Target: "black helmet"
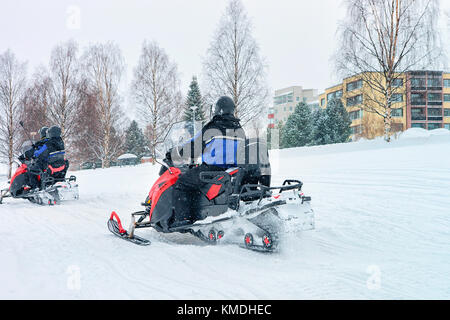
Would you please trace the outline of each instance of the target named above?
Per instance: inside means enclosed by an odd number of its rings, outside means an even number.
[[[216,103],[214,115],[222,115],[229,114],[234,115],[235,105],[233,101],[230,97],[225,96],[221,96]]]
[[[46,135],[49,128],[45,126],[43,127],[38,131],[40,136],[40,138],[41,140],[47,137],[46,136]]]
[[[54,138],[61,137],[61,128],[57,126],[51,126],[47,131],[47,138]]]

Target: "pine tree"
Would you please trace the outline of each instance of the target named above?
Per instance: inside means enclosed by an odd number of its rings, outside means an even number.
[[[331,131],[329,126],[329,122],[328,115],[325,109],[318,108],[313,114],[313,128],[312,139],[314,145],[323,145],[332,143]]]
[[[194,111],[190,108],[196,105],[197,109],[195,111],[195,121],[198,121],[202,123],[205,121],[204,106],[204,102],[200,90],[196,76],[193,76],[186,99],[184,111],[184,115],[183,120],[186,121],[186,127],[192,135],[193,133],[193,119]]]
[[[306,103],[302,102],[296,106],[294,113],[289,116],[281,132],[281,147],[286,148],[299,147],[309,145],[312,143],[312,136],[313,128],[312,113],[310,107]]]
[[[125,144],[125,152],[130,153],[136,155],[139,159],[146,155],[148,151],[148,141],[142,131],[139,127],[136,121],[133,120],[130,125],[126,131]]]
[[[347,112],[341,100],[339,99],[333,99],[328,102],[326,109],[319,109],[314,112],[312,117],[314,126],[312,137],[314,144],[319,145],[348,142],[351,133],[350,128],[351,121]]]
[[[342,99],[332,99],[327,105],[326,111],[328,115],[330,121],[329,125],[331,129],[333,143],[343,143],[348,141],[351,134],[350,128],[351,122],[348,113],[345,108],[341,100]]]

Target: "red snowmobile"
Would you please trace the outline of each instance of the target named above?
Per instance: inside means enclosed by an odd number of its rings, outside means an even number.
[[[28,166],[33,162],[32,155],[35,149],[29,146],[19,158],[21,164],[16,170],[9,183],[9,188],[0,190],[0,205],[3,201],[3,199],[9,197],[26,199],[31,202],[43,205],[52,205],[57,204],[64,200],[74,200],[78,199],[78,187],[75,176],[65,177],[68,166],[68,162],[63,166],[59,168],[54,168],[49,165],[47,169],[41,174],[37,176],[38,187],[32,189],[28,184]]]
[[[155,182],[144,202],[144,210],[132,213],[130,227],[128,231],[123,228],[120,218],[116,212],[112,212],[107,224],[110,231],[116,236],[139,245],[149,245],[150,241],[134,234],[136,229],[149,227],[164,233],[178,232],[183,233],[190,233],[204,241],[212,244],[221,243],[230,243],[237,244],[252,250],[268,252],[274,251],[278,248],[279,238],[282,233],[297,230],[308,230],[314,228],[314,214],[310,204],[311,198],[304,195],[302,191],[302,182],[295,180],[285,180],[282,186],[270,187],[270,180],[263,175],[270,174],[270,164],[268,160],[268,154],[262,153],[263,157],[258,157],[257,163],[242,165],[222,171],[201,172],[200,179],[205,185],[200,188],[201,198],[193,215],[199,219],[191,223],[181,223],[176,220],[178,210],[184,210],[180,206],[179,199],[184,196],[181,190],[177,190],[177,180],[187,167],[173,167],[166,158],[163,164],[165,170]]]

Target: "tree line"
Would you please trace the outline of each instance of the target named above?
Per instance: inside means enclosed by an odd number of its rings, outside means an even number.
[[[47,66],[40,66],[28,77],[27,62],[19,60],[10,49],[0,54],[0,161],[9,165],[8,176],[10,176],[14,159],[19,153],[22,144],[30,133],[35,133],[43,126],[57,125],[61,128],[68,158],[77,163],[88,161],[101,161],[103,167],[108,167],[121,153],[131,150],[131,130],[147,153],[154,155],[162,145],[172,124],[182,121],[192,121],[194,111],[196,121],[205,121],[209,118],[212,104],[222,95],[230,96],[236,104],[235,116],[247,127],[263,128],[267,105],[268,90],[266,82],[266,67],[258,46],[251,33],[251,24],[241,0],[231,0],[217,26],[203,62],[202,74],[205,94],[201,95],[199,83],[194,75],[187,97],[183,95],[180,85],[180,76],[176,62],[170,59],[169,54],[155,41],[143,40],[140,57],[133,71],[131,83],[127,85],[131,100],[130,104],[137,110],[136,121],[131,123],[127,116],[130,105],[126,105],[122,91],[126,62],[119,46],[111,41],[91,44],[81,50],[76,41],[71,40],[57,44],[53,49]],[[22,120],[27,133],[18,125]]]
[[[293,113],[288,118],[285,124],[278,124],[280,139],[280,148],[287,148],[328,144],[349,142],[352,129],[350,129],[351,121],[348,112],[340,99],[333,99],[328,102],[326,109],[319,108],[312,110],[311,106],[303,102],[298,103]]]

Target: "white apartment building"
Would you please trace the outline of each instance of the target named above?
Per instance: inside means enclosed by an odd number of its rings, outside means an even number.
[[[290,114],[294,113],[295,107],[298,103],[303,102],[310,104],[316,105],[318,100],[318,89],[305,89],[301,86],[292,86],[287,88],[281,89],[275,91],[274,99],[272,108],[269,109],[269,127],[273,128],[279,122],[285,123]]]

